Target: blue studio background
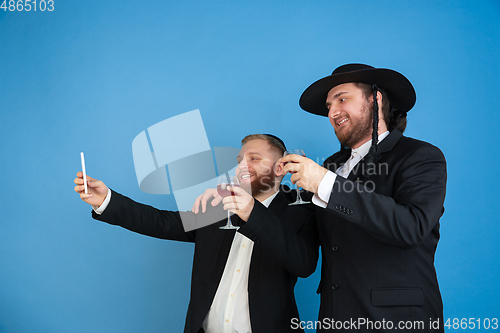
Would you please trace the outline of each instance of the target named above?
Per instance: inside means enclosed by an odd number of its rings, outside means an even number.
[[[193,246],[146,237],[90,219],[90,208],[73,192],[73,180],[80,167],[80,151],[85,151],[88,175],[103,180],[108,186],[137,200],[160,208],[176,210],[173,195],[153,195],[140,192],[134,169],[131,144],[137,134],[159,121],[199,108],[212,147],[239,147],[241,138],[248,133],[276,133],[291,147],[303,148],[309,157],[321,161],[340,147],[327,119],[303,112],[298,105],[299,96],[310,83],[329,74],[342,63],[357,62],[394,69],[409,77],[417,92],[417,102],[408,118],[407,135],[433,143],[444,151],[448,164],[449,180],[436,263],[444,304],[445,318],[500,318],[498,191],[498,153],[500,70],[500,4],[499,0],[409,1],[170,1],[54,1],[54,11],[20,12],[0,9],[0,208],[0,332],[182,332],[188,302]],[[296,290],[302,320],[316,320],[319,298],[315,293],[319,278],[318,270],[311,278],[299,280]]]

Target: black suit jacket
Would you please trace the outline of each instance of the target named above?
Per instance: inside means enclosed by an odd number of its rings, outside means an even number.
[[[429,332],[429,320],[440,320],[440,331],[443,331],[443,308],[434,265],[434,256],[439,238],[439,220],[443,212],[447,174],[444,156],[439,149],[427,143],[403,136],[398,130],[394,130],[378,145],[381,156],[374,175],[363,160],[355,167],[347,179],[338,176],[325,209],[317,207],[318,226],[322,251],[322,277],[318,290],[321,294],[320,320],[347,321],[360,318],[373,321],[392,321],[395,327],[401,321],[423,321],[425,330]],[[324,166],[334,172],[350,157],[350,150],[346,149],[334,154],[325,161]],[[363,326],[349,328],[358,331],[374,331],[374,326]],[[326,325],[319,332],[330,331]]]
[[[316,267],[318,256],[318,239],[314,213],[302,206],[288,206],[289,202],[281,190],[274,199],[268,209],[257,201],[247,223],[243,223],[238,231],[254,241],[249,273],[248,290],[250,317],[252,332],[298,332],[291,329],[291,319],[299,317],[294,295],[294,287],[298,277],[306,277],[313,273]],[[221,216],[216,214],[220,206],[209,210],[204,214],[183,213],[160,210],[136,202],[114,191],[108,206],[101,216],[93,213],[93,218],[113,224],[121,226],[135,232],[159,238],[196,243],[192,271],[191,297],[184,332],[197,333],[208,313],[223,273],[235,232],[234,230],[222,230],[218,228],[226,223],[226,219],[199,229],[188,232],[183,230],[182,219],[189,219],[196,224],[196,220]],[[231,219],[237,225],[241,220],[235,214]]]

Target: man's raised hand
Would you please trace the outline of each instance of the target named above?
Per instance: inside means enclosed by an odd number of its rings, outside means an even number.
[[[209,199],[215,198],[211,201],[211,205],[214,206],[218,205],[222,200],[222,197],[218,194],[217,189],[213,188],[210,188],[205,191],[202,195],[198,196],[193,205],[192,210],[193,213],[198,214],[200,210],[199,209],[201,204],[201,212],[204,213],[206,212],[206,205]]]

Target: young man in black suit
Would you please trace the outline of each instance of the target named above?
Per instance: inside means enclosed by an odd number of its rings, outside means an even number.
[[[322,167],[307,158],[296,155],[284,156],[281,162],[296,162],[285,164],[283,172],[295,172],[290,180],[313,194],[312,199],[315,205],[322,252],[322,276],[318,291],[321,297],[318,332],[337,330],[353,330],[362,332],[399,330],[416,331],[443,331],[443,308],[434,265],[434,256],[439,238],[439,220],[444,211],[447,172],[445,158],[439,149],[427,143],[403,136],[406,125],[406,113],[415,105],[416,97],[412,84],[400,73],[387,69],[380,69],[360,64],[349,64],[337,68],[331,75],[317,81],[308,87],[301,96],[300,105],[305,111],[328,117],[342,146],[340,151],[326,159]]]
[[[90,194],[84,194],[83,176],[81,172],[77,174],[75,190],[84,201],[94,206],[93,218],[123,227],[136,232],[154,237],[196,243],[192,273],[191,296],[184,332],[194,333],[205,332],[298,332],[290,327],[292,320],[299,317],[294,295],[294,287],[298,277],[307,277],[315,271],[318,255],[318,239],[314,213],[301,206],[291,206],[280,184],[283,177],[281,164],[277,162],[285,150],[283,142],[272,135],[251,135],[243,139],[236,174],[241,184],[241,188],[236,187],[232,189],[237,195],[224,198],[221,204],[214,207],[209,206],[205,213],[198,212],[198,207],[193,208],[194,212],[176,212],[159,210],[136,202],[110,189],[101,181],[87,177]],[[236,214],[232,217],[233,223],[241,227],[237,230],[221,230],[227,219],[188,232],[184,231],[182,219],[194,220],[218,217],[221,209],[229,210]],[[212,195],[209,189],[203,197]],[[214,204],[222,199],[216,196]]]

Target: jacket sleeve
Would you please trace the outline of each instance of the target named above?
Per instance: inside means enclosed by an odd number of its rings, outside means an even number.
[[[299,277],[306,277],[312,274],[316,268],[318,257],[318,239],[317,230],[314,212],[299,206],[293,206],[287,207],[287,213],[278,216],[259,202],[255,201],[254,208],[247,222],[238,231],[263,247],[275,256],[285,269],[286,269],[292,274]],[[294,219],[293,223],[289,223],[291,219]]]
[[[117,225],[137,233],[157,238],[173,240],[189,242],[194,242],[195,238],[195,231],[185,232],[183,227],[182,218],[196,218],[192,212],[182,213],[157,209],[153,207],[136,202],[131,199],[113,191],[109,205],[101,215],[92,212],[92,218],[114,225]]]
[[[370,189],[361,184],[338,177],[332,189],[331,195],[326,209],[338,218],[357,225],[381,241],[398,246],[411,248],[417,246],[423,242],[438,222],[444,211],[443,207],[446,189],[446,181],[447,175],[445,158],[439,149],[429,144],[424,144],[408,154],[399,166],[392,184],[374,183],[375,188]],[[393,186],[391,196],[377,193],[377,185],[382,187]]]

